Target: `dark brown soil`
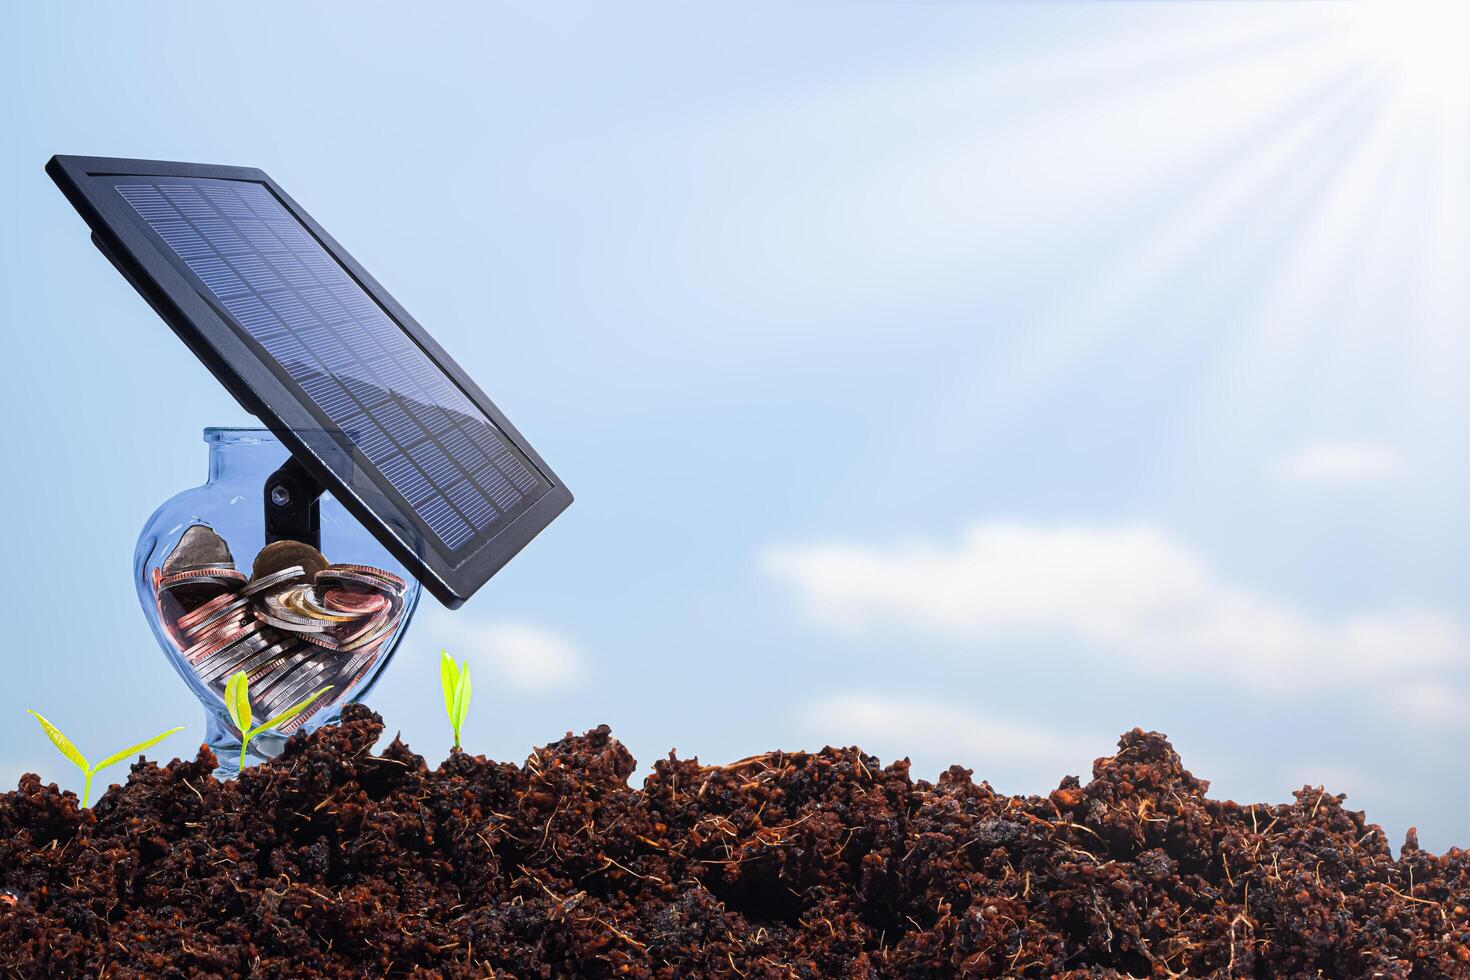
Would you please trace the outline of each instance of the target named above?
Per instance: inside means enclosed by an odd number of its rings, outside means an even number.
[[[605,727],[537,750],[522,767],[456,754],[434,771],[397,740],[381,757],[370,754],[382,722],[355,706],[342,726],[291,740],[282,758],[218,785],[207,749],[194,762],[134,766],[130,781],[81,814],[74,798],[27,775],[0,807],[0,968],[9,976],[197,977],[201,976],[692,977],[1208,976],[1470,977],[1470,852],[1421,853],[1411,837],[1396,861],[1381,832],[1322,789],[1302,789],[1293,804],[1245,806],[1208,799],[1161,734],[1132,731],[1115,755],[1096,761],[1090,784],[1069,778],[1048,798],[1003,797],[955,767],[931,785],[855,749],[769,754],[718,768],[672,758],[659,763],[640,791],[626,785],[636,763]]]

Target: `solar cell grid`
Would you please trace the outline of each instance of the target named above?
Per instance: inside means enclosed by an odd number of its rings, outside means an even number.
[[[524,510],[549,489],[549,484],[424,352],[346,272],[263,184],[219,179],[130,177],[116,181],[116,190],[245,333],[274,360],[331,427],[346,433],[375,469],[444,547],[453,553]]]

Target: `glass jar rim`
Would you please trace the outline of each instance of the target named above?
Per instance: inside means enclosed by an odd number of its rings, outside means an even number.
[[[257,426],[210,426],[203,429],[203,440],[207,443],[255,444],[278,444],[279,440],[268,428]]]

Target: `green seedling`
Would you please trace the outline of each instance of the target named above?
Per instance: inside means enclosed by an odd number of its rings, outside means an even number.
[[[327,685],[278,715],[251,728],[253,717],[250,703],[247,674],[243,671],[238,671],[230,676],[224,691],[226,708],[233,722],[241,734],[241,743],[239,767],[243,773],[245,765],[247,747],[252,738],[264,731],[281,725],[293,718],[333,687]]]
[[[61,753],[81,770],[84,776],[82,807],[86,808],[89,804],[91,783],[93,775],[104,768],[129,758],[151,747],[170,735],[183,730],[183,726],[176,727],[145,741],[120,751],[102,760],[95,765],[91,765],[69,740],[51,723],[36,711],[28,709],[28,713],[34,716],[50,740]]]
[[[466,716],[471,694],[471,685],[470,674],[467,659],[461,667],[448,655],[447,651],[441,650],[441,684],[443,689],[446,710],[454,735],[454,748],[459,750],[462,724]]]

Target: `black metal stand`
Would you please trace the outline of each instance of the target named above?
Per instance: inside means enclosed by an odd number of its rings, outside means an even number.
[[[320,550],[320,517],[319,498],[325,490],[293,456],[268,478],[264,487],[265,534],[267,545],[284,539],[300,541]]]

